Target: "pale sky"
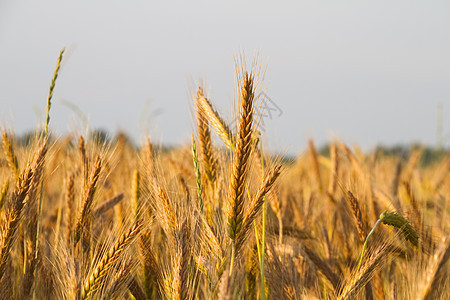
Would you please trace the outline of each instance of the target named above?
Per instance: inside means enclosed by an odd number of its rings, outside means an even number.
[[[191,90],[201,79],[206,82],[209,97],[227,121],[232,121],[235,86],[234,58],[244,49],[248,62],[258,52],[267,68],[263,88],[279,110],[264,119],[266,142],[273,150],[296,154],[303,150],[310,137],[320,146],[335,137],[367,149],[380,143],[388,145],[417,142],[435,145],[438,102],[443,104],[444,133],[450,133],[450,1],[157,1],[22,1],[0,0],[0,125],[22,133],[35,127],[44,113],[48,88],[59,52],[63,46],[67,46],[67,54],[56,86],[51,114],[51,130],[58,135],[82,129],[80,118],[65,103],[70,102],[89,118],[89,128],[104,128],[112,133],[123,129],[138,142],[149,129],[153,140],[166,144],[189,143],[193,131]],[[444,144],[450,147],[450,138]]]

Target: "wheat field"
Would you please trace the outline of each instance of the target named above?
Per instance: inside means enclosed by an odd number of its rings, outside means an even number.
[[[390,155],[375,151],[366,153],[335,140],[331,141],[328,152],[318,151],[312,139],[305,151],[292,160],[265,150],[263,139],[259,130],[259,103],[255,96],[261,82],[261,70],[254,66],[246,71],[244,63],[237,63],[236,130],[232,130],[200,85],[192,100],[196,128],[190,145],[170,149],[154,144],[150,138],[141,145],[133,145],[123,133],[110,142],[75,134],[57,138],[51,136],[51,102],[64,50],[58,56],[56,71],[50,85],[45,126],[32,138],[20,142],[13,132],[2,130],[3,151],[0,156],[0,299],[365,299],[448,299],[450,295],[449,275],[450,241],[450,155],[444,152],[433,163],[421,164],[424,148],[411,148],[406,155]]]

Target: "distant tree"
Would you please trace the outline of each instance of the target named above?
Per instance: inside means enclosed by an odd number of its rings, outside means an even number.
[[[108,132],[104,129],[93,129],[89,134],[89,140],[97,144],[98,145],[102,145],[109,144],[110,142],[110,140]]]

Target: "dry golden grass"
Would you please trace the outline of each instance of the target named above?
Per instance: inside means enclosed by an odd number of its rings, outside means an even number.
[[[123,135],[106,146],[88,137],[50,139],[41,134],[27,144],[19,144],[12,133],[2,132],[3,152],[0,156],[0,299],[306,299],[447,299],[450,293],[449,276],[450,204],[450,159],[449,155],[425,167],[420,165],[421,151],[411,151],[407,158],[363,152],[334,141],[329,156],[319,152],[310,140],[308,150],[290,164],[265,152],[258,140],[258,104],[254,98],[258,75],[240,70],[238,77],[238,130],[233,133],[200,88],[194,100],[197,130],[193,145],[166,151],[148,141],[142,147],[131,145]],[[53,94],[61,57],[49,92]],[[378,221],[379,225],[368,240],[369,229]],[[367,239],[367,252],[361,257],[362,246]]]

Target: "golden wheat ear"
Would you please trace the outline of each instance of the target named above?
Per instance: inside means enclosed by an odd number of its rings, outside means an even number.
[[[193,158],[194,170],[196,179],[197,189],[198,202],[199,202],[200,211],[203,212],[204,203],[203,188],[202,179],[200,169],[197,151],[196,144],[193,134],[192,137],[192,150]],[[187,187],[186,189],[187,195],[189,195]],[[189,196],[186,197],[189,199]],[[182,180],[183,184],[184,180]]]
[[[197,106],[201,108],[201,112],[203,112],[205,118],[206,118],[229,150],[233,151],[235,148],[234,140],[232,132],[226,122],[222,119],[218,113],[213,107],[209,100],[204,97],[202,92],[197,98]]]
[[[278,227],[279,233],[279,243],[282,244],[283,232],[282,208],[282,202],[272,187],[269,192],[269,202],[272,210],[275,214],[277,216],[279,228]],[[263,181],[266,178],[264,173],[266,166],[265,168],[266,163],[262,153],[262,151],[258,145],[260,145],[259,138],[255,141],[255,146],[254,150],[255,154],[256,162],[261,173]]]
[[[19,177],[19,169],[17,157],[16,157],[12,141],[5,129],[4,131],[3,129],[2,134],[3,150],[8,163],[8,165],[17,180]]]
[[[9,180],[6,180],[6,181],[1,188],[0,193],[0,210],[2,209],[5,202],[6,197],[8,193],[9,187]]]
[[[87,228],[87,224],[89,223],[91,216],[93,200],[94,200],[94,194],[96,190],[98,181],[102,167],[102,161],[100,157],[101,156],[97,156],[95,163],[90,176],[89,177],[88,183],[84,192],[83,197],[82,208],[80,212],[74,233],[74,240],[76,245],[80,239],[82,234],[85,230],[83,229]]]
[[[7,213],[7,217],[1,228],[1,232],[0,267],[0,281],[5,273],[7,262],[10,257],[11,252],[10,251],[14,242],[21,219],[23,210],[26,202],[26,198],[32,183],[33,172],[31,166],[28,166],[22,173],[17,181],[16,187],[12,197],[12,209]]]
[[[355,196],[349,190],[345,195],[345,199],[347,200],[350,205],[351,210],[355,221],[358,235],[360,242],[364,242],[364,241],[366,237],[366,224],[363,219],[360,207],[359,202]]]
[[[120,237],[110,250],[106,253],[101,260],[97,265],[91,274],[84,282],[80,291],[81,299],[87,299],[103,284],[103,279],[107,276],[108,272],[112,271],[115,266],[125,251],[136,238],[139,234],[143,226],[142,222],[138,221],[126,232],[120,236]]]
[[[241,106],[239,117],[239,124],[237,144],[236,150],[234,155],[234,159],[231,182],[230,183],[230,200],[228,220],[228,236],[234,241],[242,226],[244,201],[244,191],[252,143],[253,121],[253,115],[254,111],[253,102],[254,98],[253,81],[253,77],[251,74],[245,73],[243,77],[243,81],[240,90],[241,94],[240,98]]]
[[[265,177],[265,179],[258,191],[251,201],[246,209],[241,233],[240,233],[236,243],[237,244],[236,249],[237,253],[244,243],[253,225],[253,221],[261,214],[261,210],[266,196],[269,192],[273,186],[275,182],[279,176],[281,171],[281,166],[277,166],[269,172]]]
[[[379,268],[386,258],[388,253],[386,245],[384,245],[376,249],[373,253],[366,262],[366,263],[359,268],[354,273],[343,287],[337,300],[354,299],[361,290],[370,280],[373,276],[375,271]]]
[[[229,186],[230,190],[228,204],[228,235],[231,241],[232,245],[230,264],[230,271],[229,276],[232,276],[234,261],[238,244],[236,240],[242,228],[244,217],[244,204],[245,200],[244,193],[247,178],[247,174],[249,167],[249,160],[253,144],[252,140],[253,132],[254,98],[254,88],[253,75],[245,72],[242,78],[242,82],[239,81],[240,97],[239,123],[238,134],[235,153],[234,153],[230,185]]]
[[[217,169],[216,165],[217,163],[213,153],[211,137],[208,120],[203,109],[201,105],[201,98],[204,98],[203,89],[199,86],[197,93],[196,109],[197,119],[198,139],[199,137],[200,145],[202,162],[209,182],[214,182],[216,179],[216,175]]]

